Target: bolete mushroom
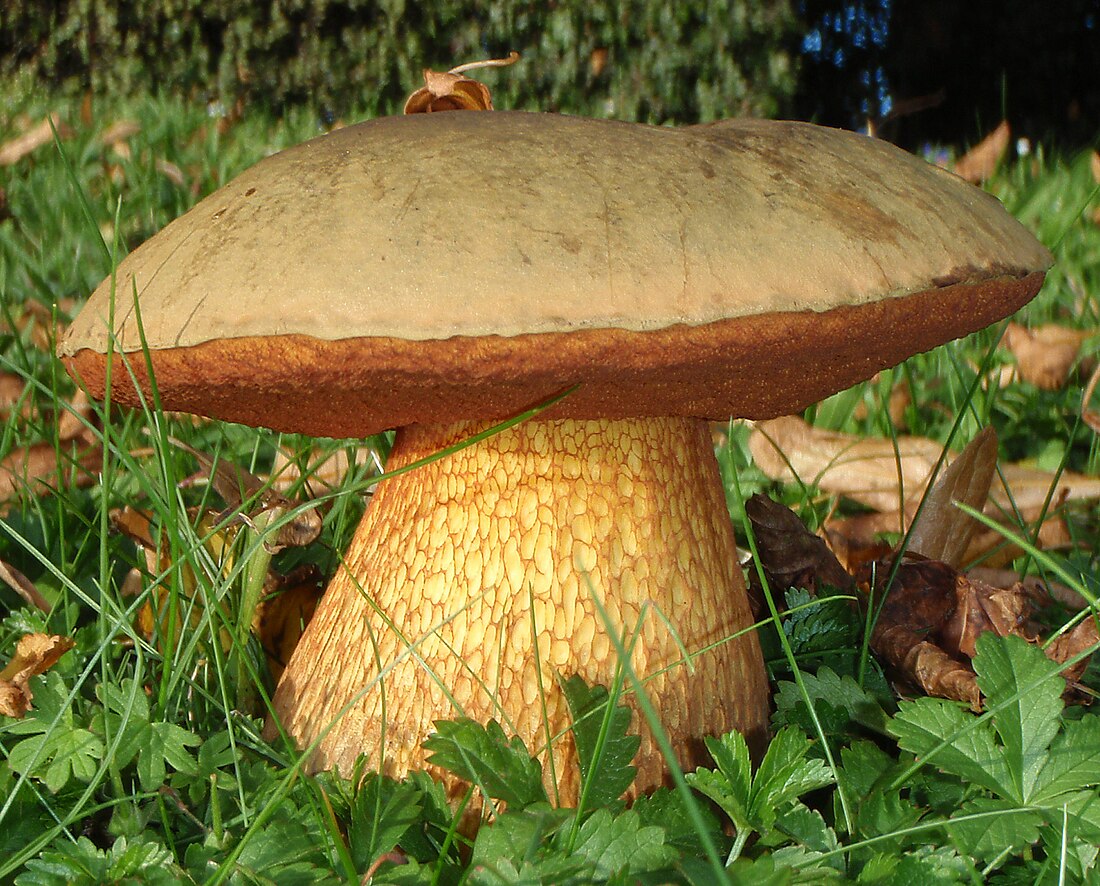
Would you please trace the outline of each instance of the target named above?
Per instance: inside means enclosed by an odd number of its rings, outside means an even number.
[[[610,683],[618,661],[609,631],[634,640],[630,659],[686,768],[702,763],[701,737],[738,728],[758,743],[767,731],[768,691],[706,419],[786,415],[908,357],[1009,315],[1036,294],[1052,257],[992,196],[881,141],[806,124],[743,120],[676,129],[538,114],[500,112],[383,118],[337,131],[261,161],[142,245],[118,267],[114,330],[107,329],[111,281],[97,290],[59,347],[68,367],[100,395],[109,346],[127,354],[140,387],[149,390],[132,295],[135,290],[161,401],[167,408],[280,429],[342,438],[398,428],[390,467],[408,465],[575,385],[577,389],[540,416],[382,484],[274,695],[276,715],[303,748],[320,737],[310,765],[348,771],[361,752],[393,776],[426,764],[421,744],[441,717],[496,718],[553,761],[563,802],[576,796],[566,709],[556,675],[579,674],[590,683]],[[667,773],[652,737],[639,717],[638,791],[658,786]],[[122,371],[113,373],[114,399],[135,404],[139,396]]]

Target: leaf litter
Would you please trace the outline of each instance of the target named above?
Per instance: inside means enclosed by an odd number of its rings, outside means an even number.
[[[996,435],[987,427],[945,469],[928,492],[910,528],[905,550],[899,546],[857,559],[850,556],[847,571],[829,547],[786,508],[758,494],[746,502],[764,572],[777,588],[800,587],[815,591],[822,585],[838,588],[855,587],[872,614],[870,649],[886,662],[897,679],[930,695],[962,701],[978,712],[982,706],[980,683],[971,665],[981,635],[990,632],[1039,644],[1042,638],[1035,615],[1052,600],[1032,584],[1016,580],[1001,588],[962,573],[978,524],[956,505],[961,503],[980,511],[990,497],[997,456]],[[1052,638],[1045,650],[1047,657],[1060,664],[1079,659],[1062,672],[1071,694],[1099,640],[1095,618],[1085,618],[1067,631]],[[835,447],[814,455],[818,462],[831,456],[838,465],[856,449],[861,450],[852,465],[867,461],[869,451],[881,462],[887,457],[875,441],[854,441],[843,447],[844,436],[825,431],[820,435]],[[780,430],[792,429],[785,439],[811,440],[818,436],[807,425],[780,421]],[[785,469],[798,463],[800,453],[782,452]],[[898,442],[902,460],[909,451],[904,440]],[[775,445],[775,435],[757,438]],[[906,468],[894,457],[894,472]],[[916,448],[928,459],[923,442]],[[819,486],[827,471],[815,477]],[[859,479],[866,490],[867,477]]]

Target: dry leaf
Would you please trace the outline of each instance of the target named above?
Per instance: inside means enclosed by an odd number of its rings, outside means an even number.
[[[95,474],[103,463],[99,447],[84,445],[76,447],[70,459],[62,451],[61,477],[58,473],[58,456],[53,443],[40,443],[13,451],[0,462],[0,505],[21,493],[37,495],[47,491],[53,486],[71,484],[82,487],[93,485],[96,479]]]
[[[35,585],[18,570],[0,559],[0,580],[6,583],[14,590],[30,605],[48,614],[53,608],[37,589]]]
[[[284,577],[269,567],[264,584],[264,594],[253,616],[252,627],[265,651],[272,675],[277,679],[312,615],[323,592],[323,579],[316,567],[306,564]],[[199,593],[199,583],[189,565],[184,562],[181,571],[183,593],[177,595],[177,609],[171,610],[172,598],[164,586],[156,585],[138,612],[134,624],[143,637],[152,642],[159,640],[163,644],[171,626],[177,641],[185,624],[194,629],[201,624],[204,606]],[[156,542],[150,515],[127,505],[111,512],[110,519],[115,529],[125,534],[142,549],[146,562],[146,575],[132,569],[123,583],[123,596],[136,597],[145,591],[147,576],[166,574],[173,565],[165,544]],[[233,570],[235,562],[232,547],[241,524],[232,524],[215,531],[219,518],[209,513],[200,517],[190,512],[191,519],[196,521],[196,534],[203,539],[205,549],[224,577]],[[227,652],[232,642],[227,630],[219,631],[219,642]]]
[[[1069,683],[1073,683],[1080,679],[1088,664],[1092,653],[1100,642],[1095,615],[1083,620],[1070,631],[1057,637],[1045,650],[1048,657],[1059,663],[1064,663],[1082,653],[1089,653],[1079,661],[1063,670],[1062,674]]]
[[[512,51],[507,59],[494,59],[464,64],[442,73],[427,69],[423,72],[426,85],[409,96],[404,107],[404,114],[423,113],[462,110],[494,110],[488,88],[482,83],[463,76],[463,72],[477,68],[507,66],[515,63],[520,57],[518,52]]]
[[[36,125],[0,146],[0,166],[9,166],[16,163],[40,147],[52,142],[53,138],[52,122],[59,138],[64,139],[71,137],[73,133],[72,129],[63,122],[57,113],[53,113]]]
[[[24,395],[27,390],[27,384],[23,377],[12,373],[0,372],[0,418],[5,420],[9,418],[14,407],[19,403],[19,414],[24,418],[29,418],[33,412],[33,403],[30,397]]]
[[[901,378],[896,381],[891,389],[886,406],[886,411],[892,425],[899,430],[907,427],[906,416],[908,408],[912,403],[912,394],[908,382],[905,378]],[[856,405],[853,411],[853,417],[860,421],[865,420],[869,412],[866,402],[861,400]],[[879,373],[871,379],[872,383],[878,379]]]
[[[1071,329],[1052,324],[1030,329],[1016,323],[1009,323],[1003,340],[1005,347],[1015,356],[1020,377],[1025,381],[1045,390],[1057,390],[1065,385],[1076,362],[1083,342],[1098,333],[1094,331]]]
[[[773,590],[782,591],[794,587],[815,591],[822,584],[838,589],[849,589],[853,583],[852,577],[846,572],[822,539],[812,534],[790,509],[760,494],[755,494],[745,504],[746,513],[752,523],[761,565]],[[756,570],[750,570],[751,585],[758,595],[760,591]]]
[[[968,181],[977,184],[991,177],[1005,153],[1011,138],[1010,128],[1007,121],[1002,121],[994,130],[956,162],[954,169],[955,173]]]
[[[960,574],[956,581],[956,601],[953,614],[939,631],[939,646],[952,655],[973,658],[976,652],[976,640],[983,632],[992,631],[1001,636],[1015,635],[1034,640],[1025,630],[1025,622],[1032,612],[1031,599],[1023,585],[1017,584],[1007,589],[998,588]]]
[[[320,572],[314,565],[305,565],[295,570],[285,577],[270,573],[263,598],[258,606],[253,624],[254,630],[265,652],[272,677],[278,679],[313,615],[324,591],[324,581]]]
[[[897,457],[891,439],[860,437],[812,427],[798,417],[790,416],[756,423],[748,441],[755,463],[771,479],[790,482],[796,480],[815,486],[827,493],[844,496],[879,512],[897,512],[902,491],[905,497],[904,513],[910,518],[942,449],[940,443],[921,437],[899,436]],[[1067,471],[1059,475],[1023,465],[1009,464],[1001,468],[1016,506],[1024,514],[1039,510],[1052,494],[1055,501],[1063,494],[1067,500],[1091,500],[1100,498],[1100,479]],[[993,487],[985,512],[994,516],[1013,513],[1009,494],[998,481]],[[899,470],[904,489],[899,488]]]
[[[17,308],[13,306],[12,315],[14,328],[7,323],[6,319],[0,317],[0,332],[13,332],[19,335],[25,335],[33,346],[41,350],[52,352],[65,329],[64,319],[76,308],[76,300],[72,298],[59,299],[53,306],[44,305],[32,299],[25,300]],[[58,316],[56,322],[54,316],[55,309]]]
[[[43,673],[55,664],[61,656],[75,645],[72,639],[60,636],[35,633],[24,635],[18,642],[15,655],[7,666],[0,673],[0,715],[21,719],[32,706],[33,696],[30,686],[30,678]]]
[[[164,159],[158,159],[155,164],[157,170],[176,186],[182,187],[187,183],[184,174],[178,165]]]
[[[342,447],[333,451],[314,449],[305,457],[306,467],[304,473],[314,494],[318,493],[317,486],[330,491],[339,487],[351,471],[362,465],[371,464],[381,473],[383,469],[383,462],[378,453],[371,446],[358,446],[353,448]],[[300,486],[303,473],[299,466],[299,460],[280,450],[275,455],[271,479],[272,487],[282,493],[294,487]]]
[[[1095,182],[1100,185],[1100,153],[1094,150],[1091,154],[1090,159],[1090,169]]]
[[[981,524],[956,506],[957,501],[977,510],[982,510],[988,497],[997,462],[998,442],[993,428],[987,427],[980,432],[940,475],[924,500],[923,506],[908,536],[908,550],[932,560],[940,560],[956,568],[962,567],[972,537]]]
[[[107,146],[112,146],[126,141],[141,131],[141,127],[139,123],[133,120],[122,119],[108,126],[100,135],[99,139],[101,143]]]
[[[969,578],[999,587],[1010,587],[1019,584],[1025,594],[1040,606],[1046,605],[1052,600],[1069,609],[1078,611],[1086,608],[1090,605],[1081,595],[1067,586],[1058,582],[1043,580],[1035,576],[1022,576],[1017,570],[981,566],[970,569],[967,573]]]
[[[1082,409],[1081,414],[1083,422],[1096,433],[1100,435],[1100,413],[1088,408],[1094,396],[1097,386],[1100,381],[1100,365],[1097,365],[1085,387],[1082,397]]]
[[[240,513],[237,519],[250,524],[261,513],[270,513],[273,520],[279,515],[295,509],[298,505],[283,496],[256,476],[224,460],[215,461],[182,441],[170,438],[171,444],[188,452],[200,462],[200,472],[195,476],[208,481],[227,505],[226,511],[215,522],[220,522],[235,511],[240,511],[247,501],[253,508],[250,514]],[[291,520],[278,529],[273,543],[268,546],[273,553],[285,547],[309,545],[319,537],[322,526],[321,516],[314,507],[300,512]]]

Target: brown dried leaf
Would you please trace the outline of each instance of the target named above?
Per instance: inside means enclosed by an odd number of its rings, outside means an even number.
[[[16,652],[10,663],[0,673],[0,715],[21,719],[32,706],[33,696],[29,681],[35,676],[43,673],[55,664],[61,656],[75,645],[74,641],[66,637],[36,633],[24,635],[18,642]]]
[[[758,467],[771,479],[789,481],[798,478],[830,494],[842,495],[875,510],[897,513],[902,490],[905,496],[905,512],[910,518],[941,451],[941,445],[926,438],[899,436],[897,457],[891,439],[859,437],[812,427],[798,417],[790,416],[756,423],[749,439],[749,446]],[[1054,473],[1021,465],[1010,464],[1002,466],[1014,502],[1021,512],[1028,513],[1042,507],[1057,479],[1054,498],[1064,494],[1068,500],[1100,499],[1100,479],[1066,471],[1056,478]],[[987,514],[1013,513],[1008,494],[998,482],[991,491]],[[899,469],[904,488],[899,490]]]
[[[0,145],[0,166],[11,166],[42,146],[50,143],[53,139],[53,132],[50,125],[52,121],[60,139],[65,139],[73,136],[73,130],[61,120],[60,115],[56,113],[52,113],[46,118],[20,135]]]
[[[989,630],[1000,636],[1012,635],[1035,639],[1025,631],[1025,622],[1032,612],[1031,599],[1023,585],[1018,584],[1008,589],[998,588],[959,574],[956,584],[956,606],[952,616],[939,632],[939,644],[948,654],[973,658],[975,654],[977,637]]]
[[[162,158],[156,161],[156,169],[177,187],[184,187],[186,183],[186,179],[183,172],[178,165]]]
[[[1088,664],[1092,653],[1100,642],[1100,633],[1098,633],[1096,618],[1092,616],[1084,619],[1070,631],[1057,637],[1045,650],[1048,657],[1055,662],[1064,663],[1082,653],[1089,652],[1084,658],[1062,671],[1062,676],[1071,684],[1080,679]]]
[[[1010,587],[1019,584],[1023,592],[1038,606],[1049,605],[1051,600],[1069,609],[1080,610],[1087,608],[1089,604],[1080,594],[1062,583],[1041,579],[1035,576],[1023,576],[1017,570],[980,566],[967,571],[968,578],[999,587]]]
[[[924,640],[903,627],[896,626],[888,629],[876,630],[872,637],[872,645],[876,652],[909,680],[930,696],[946,698],[966,702],[975,713],[981,710],[980,694],[973,670],[950,656],[934,644]]]
[[[1094,150],[1091,154],[1090,159],[1090,169],[1095,182],[1100,185],[1100,153]]]
[[[745,510],[752,524],[761,565],[773,590],[781,591],[794,587],[815,591],[821,584],[844,590],[853,586],[853,579],[843,568],[823,540],[812,534],[798,517],[788,508],[759,493],[745,502]],[[759,584],[755,570],[749,570],[754,585]]]
[[[266,654],[269,668],[274,679],[278,679],[313,615],[324,591],[323,577],[315,566],[307,565],[298,568],[285,577],[270,573],[270,580],[254,617],[253,628]]]
[[[381,473],[383,460],[371,446],[359,446],[352,449],[344,447],[331,451],[315,449],[305,458],[306,464],[304,474],[311,489],[317,494],[319,486],[325,490],[333,490],[340,486],[349,472],[361,465],[374,464]],[[276,452],[272,470],[271,482],[274,489],[283,493],[300,484],[303,473],[299,466],[299,460],[281,450]]]
[[[18,570],[0,559],[0,580],[6,583],[14,590],[30,605],[48,614],[52,608],[50,604],[37,589],[35,585]]]
[[[507,66],[515,63],[520,57],[518,52],[512,51],[507,59],[494,59],[464,64],[442,73],[427,69],[423,72],[426,85],[409,96],[404,107],[404,114],[423,113],[462,110],[494,110],[488,88],[478,81],[462,76],[463,72],[478,68]]]
[[[58,459],[53,443],[40,443],[13,451],[0,462],[0,505],[23,492],[34,495],[49,491],[52,486],[72,483],[80,487],[94,485],[95,475],[102,463],[101,451],[95,446],[78,446],[71,459],[63,461],[61,473],[58,477]]]
[[[188,452],[198,460],[201,466],[197,477],[208,480],[227,505],[227,512],[240,511],[245,502],[254,502],[254,510],[248,515],[242,513],[238,516],[245,522],[251,522],[259,513],[273,512],[273,518],[297,507],[297,503],[291,501],[280,494],[258,477],[224,460],[215,461],[205,454],[179,440],[171,439],[172,444]],[[278,529],[274,543],[270,546],[273,552],[289,546],[305,546],[319,538],[322,526],[321,516],[314,507],[299,513],[290,521]]]
[[[1025,381],[1045,390],[1057,390],[1065,385],[1076,362],[1083,342],[1098,333],[1094,331],[1072,329],[1051,324],[1029,329],[1017,323],[1009,323],[1003,340],[1005,346],[1016,359],[1020,377]]]
[[[65,330],[65,318],[76,308],[76,300],[72,298],[59,299],[53,306],[44,305],[34,300],[26,300],[12,310],[14,329],[4,319],[0,319],[0,332],[13,332],[19,335],[26,335],[31,345],[41,350],[53,351],[57,342]],[[59,319],[55,321],[54,316],[55,309]]]
[[[956,506],[956,501],[980,511],[986,503],[997,462],[998,440],[992,428],[986,427],[976,436],[939,476],[925,498],[923,507],[909,534],[908,550],[932,560],[940,560],[956,568],[961,568],[971,539],[980,524]]]
[[[1097,386],[1100,381],[1100,365],[1097,365],[1085,387],[1082,398],[1082,409],[1081,414],[1083,422],[1096,433],[1100,435],[1100,413],[1088,408],[1094,396]]]
[[[103,145],[110,146],[125,142],[141,131],[141,125],[133,120],[123,119],[117,121],[109,126],[100,134],[99,139]]]
[[[14,407],[19,403],[19,414],[25,418],[29,418],[33,413],[33,404],[30,396],[24,397],[27,387],[25,379],[21,376],[12,373],[0,372],[0,420],[9,418]]]
[[[994,130],[956,162],[954,170],[956,174],[973,183],[977,184],[991,177],[1005,153],[1010,142],[1011,134],[1007,121],[1002,121]]]

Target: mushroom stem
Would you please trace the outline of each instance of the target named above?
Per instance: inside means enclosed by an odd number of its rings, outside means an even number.
[[[394,777],[424,766],[423,742],[436,720],[467,716],[483,722],[494,717],[542,757],[548,791],[566,805],[576,801],[578,778],[566,703],[554,675],[580,674],[588,683],[611,684],[617,667],[616,652],[593,598],[598,598],[619,636],[637,636],[630,659],[686,769],[706,762],[701,737],[739,729],[756,745],[764,739],[768,709],[766,676],[737,557],[732,529],[706,423],[695,419],[659,419],[530,421],[382,483],[275,693],[275,712],[291,736],[305,748],[337,720],[318,745],[308,767],[350,772],[357,755],[367,753],[371,765]],[[414,425],[398,431],[390,466],[403,466],[468,437],[483,425]],[[665,782],[666,766],[642,718],[635,712],[632,726],[642,737],[635,791],[648,791]],[[681,644],[695,656],[692,669],[683,664]],[[450,789],[465,787],[444,775]],[[553,768],[545,755],[552,739]]]

